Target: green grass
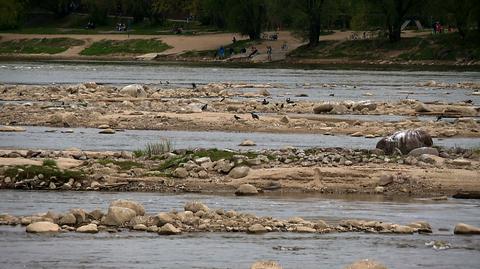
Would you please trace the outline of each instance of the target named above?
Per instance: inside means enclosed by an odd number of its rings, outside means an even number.
[[[81,52],[81,55],[92,56],[106,55],[119,54],[141,54],[157,52],[157,53],[165,51],[171,47],[159,40],[152,39],[148,40],[138,39],[131,39],[133,40],[120,41],[108,40],[104,40],[94,43],[89,47],[85,49]]]
[[[49,180],[52,177],[56,177],[57,181],[64,182],[68,182],[69,179],[72,178],[75,180],[81,180],[85,178],[84,173],[80,171],[68,170],[61,170],[56,167],[54,167],[47,165],[40,166],[32,165],[28,166],[24,165],[16,166],[7,169],[4,174],[9,177],[14,178],[18,180],[31,179],[40,174],[44,176],[45,180]]]
[[[42,164],[43,166],[56,167],[57,167],[57,162],[55,160],[49,159],[45,159]]]
[[[332,59],[345,58],[356,60],[398,59],[403,60],[455,60],[458,58],[465,58],[473,60],[480,60],[480,37],[477,35],[472,35],[463,41],[457,33],[452,33],[432,36],[408,38],[403,38],[400,42],[392,43],[385,39],[337,41],[321,41],[318,47],[312,48],[302,46],[288,55],[294,58],[309,58],[313,59],[318,58]]]
[[[158,142],[151,143],[147,143],[144,148],[145,149],[140,149],[136,150],[133,152],[134,156],[138,158],[141,157],[145,156],[149,158],[155,158],[162,154],[170,152],[174,150],[173,144],[170,140],[166,139],[162,139]]]
[[[111,163],[120,167],[121,170],[129,170],[133,168],[142,168],[145,166],[141,163],[140,163],[132,161],[118,161],[107,159],[102,159],[104,160],[100,160],[97,162],[105,166],[106,165],[110,163]]]
[[[0,43],[0,53],[10,53],[33,54],[55,54],[63,52],[73,46],[78,46],[84,44],[83,40],[79,40],[70,38],[36,38],[34,39],[26,39],[7,41]]]

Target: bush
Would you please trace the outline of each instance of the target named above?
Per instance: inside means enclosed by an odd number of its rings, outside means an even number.
[[[57,162],[55,160],[49,159],[45,159],[43,162],[43,166],[53,167],[57,167]]]

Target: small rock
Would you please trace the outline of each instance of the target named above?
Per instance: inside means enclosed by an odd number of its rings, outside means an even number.
[[[37,222],[29,224],[26,228],[26,232],[31,233],[38,233],[53,232],[57,232],[60,230],[60,226],[51,222],[39,221],[41,222]]]
[[[89,224],[80,227],[76,229],[76,232],[83,233],[98,233],[98,228],[96,224]]]
[[[247,147],[256,146],[256,143],[254,141],[250,140],[246,139],[248,140],[244,140],[240,145],[239,143],[239,146],[243,146]]]
[[[172,225],[173,224],[168,223],[163,226],[159,228],[158,233],[158,234],[163,235],[176,235],[181,233],[181,231]]]
[[[392,175],[383,174],[383,176],[382,174],[378,182],[379,187],[380,186],[386,186],[392,183],[393,183],[394,180],[394,176]]]
[[[133,229],[133,230],[142,231],[147,231],[148,229],[149,228],[145,225],[143,224],[138,224],[134,226]],[[158,227],[156,232],[155,230],[156,233],[158,231]]]
[[[54,182],[50,182],[49,187],[49,189],[54,190],[56,189],[56,186]]]
[[[250,269],[282,269],[282,268],[279,263],[278,263],[274,261],[257,261],[252,265]]]
[[[204,204],[200,202],[194,201],[190,201],[185,204],[184,209],[186,211],[190,211],[194,213],[201,211],[208,212],[209,210],[209,208]]]
[[[457,158],[459,159],[456,159],[452,161],[451,162],[452,165],[459,166],[469,166],[471,165],[471,161],[461,158]]]
[[[124,200],[121,199],[113,201],[110,205],[110,207],[119,207],[128,208],[134,210],[137,216],[144,216],[145,214],[145,209],[143,205],[135,201],[131,200]]]
[[[381,186],[377,186],[374,190],[375,193],[383,193],[385,190],[385,188]]]
[[[284,124],[288,124],[290,121],[289,117],[287,116],[283,116],[280,120],[280,122]]]
[[[295,228],[295,232],[300,233],[316,233],[317,231],[313,228],[305,226],[299,226]]]
[[[100,130],[99,134],[114,134],[116,133],[115,130],[111,129],[105,129],[101,131]]]
[[[250,168],[246,166],[239,166],[241,167],[236,167],[231,170],[228,175],[232,178],[237,179],[245,177],[249,174],[250,170]]]
[[[75,225],[77,221],[75,215],[71,213],[68,213],[64,215],[58,222],[59,225],[66,225],[71,226]]]
[[[409,156],[413,156],[416,157],[420,156],[424,154],[435,155],[435,156],[439,156],[439,153],[437,149],[436,148],[428,147],[420,147],[422,148],[418,148],[414,149],[408,153]]]
[[[425,113],[432,112],[432,111],[428,106],[421,102],[419,102],[415,108],[415,112],[421,113]]]
[[[344,268],[347,269],[388,269],[385,266],[375,261],[365,259],[367,260],[364,260],[358,261]]]
[[[260,224],[255,224],[253,225],[252,225],[248,228],[247,233],[254,234],[256,234],[265,233],[269,231],[262,225]]]
[[[236,195],[239,196],[245,196],[254,195],[258,194],[258,191],[256,187],[250,184],[243,184],[239,186],[235,192]]]
[[[0,132],[24,132],[27,131],[23,128],[14,126],[0,126]]]
[[[477,227],[470,225],[462,223],[458,223],[457,225],[456,223],[454,230],[454,234],[480,234],[480,227]]]
[[[179,178],[187,178],[189,174],[188,170],[182,167],[178,167],[180,168],[175,169],[172,174],[174,177]]]
[[[197,163],[199,165],[203,164],[204,163],[211,162],[211,161],[210,157],[200,157],[202,158],[198,158],[194,160],[196,164]]]

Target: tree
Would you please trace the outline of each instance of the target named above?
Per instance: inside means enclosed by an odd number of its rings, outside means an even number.
[[[19,27],[22,19],[24,10],[23,1],[15,0],[2,0],[0,3],[0,29],[10,29]]]
[[[266,2],[263,0],[230,0],[227,5],[231,8],[230,13],[228,18],[229,26],[234,30],[238,31],[242,34],[249,36],[250,40],[254,40],[259,39],[262,32],[264,28],[266,21]]]
[[[367,0],[382,12],[384,17],[385,27],[387,28],[389,40],[392,42],[397,42],[401,40],[401,27],[405,19],[407,14],[415,8],[420,6],[424,2],[419,0]]]
[[[200,20],[203,24],[216,26],[218,28],[225,28],[227,24],[227,0],[203,0],[200,6]]]
[[[82,2],[87,8],[89,15],[89,19],[96,24],[100,24],[99,25],[108,23],[107,22],[108,16],[113,8],[113,1],[111,0],[83,0],[83,2]]]
[[[30,4],[33,5],[38,5],[38,7],[42,8],[51,12],[53,12],[56,17],[61,18],[67,16],[71,11],[75,3],[75,1],[67,0],[45,0],[41,1],[31,1]]]
[[[308,46],[310,47],[314,47],[318,45],[321,31],[322,19],[322,13],[326,0],[300,0],[296,2],[296,9],[298,12],[296,25],[298,26],[303,25],[303,30],[308,38],[309,41]]]
[[[443,3],[443,8],[448,12],[449,10],[452,14],[457,28],[459,33],[463,39],[465,38],[470,29],[470,22],[474,23],[475,21],[479,24],[478,18],[475,18],[479,9],[479,5],[477,1],[473,0],[444,0]]]

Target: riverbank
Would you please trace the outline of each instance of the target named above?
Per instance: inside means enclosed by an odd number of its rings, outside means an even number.
[[[150,191],[172,193],[186,192],[215,193],[221,192],[254,195],[264,192],[293,193],[370,194],[393,196],[436,197],[465,192],[480,193],[480,185],[477,179],[480,166],[480,156],[477,151],[452,149],[441,150],[439,157],[430,154],[385,156],[380,150],[318,149],[301,150],[292,148],[279,150],[237,151],[209,149],[179,150],[154,155],[150,152],[97,152],[68,149],[64,151],[30,150],[1,150],[0,188],[8,189],[76,191]]]

